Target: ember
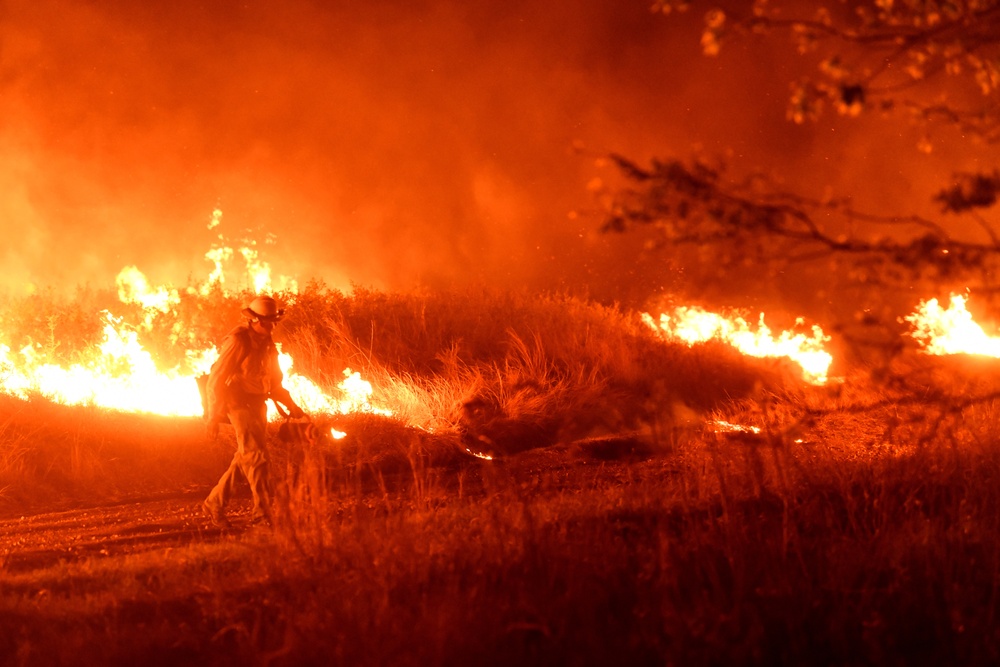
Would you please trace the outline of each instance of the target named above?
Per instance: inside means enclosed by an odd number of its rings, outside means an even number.
[[[760,434],[761,430],[760,427],[737,424],[722,420],[715,420],[710,423],[713,430],[718,433],[737,433]]]

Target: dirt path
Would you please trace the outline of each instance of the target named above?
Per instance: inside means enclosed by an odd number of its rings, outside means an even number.
[[[46,569],[64,563],[73,563],[96,558],[115,558],[134,554],[175,548],[237,536],[249,530],[251,499],[247,490],[233,498],[227,512],[233,526],[224,531],[213,524],[203,512],[201,505],[211,486],[188,481],[181,490],[154,495],[136,495],[120,501],[81,503],[71,508],[28,510],[20,517],[9,508],[0,515],[0,573],[23,574]],[[619,468],[615,461],[623,455],[618,449],[631,453],[634,448],[629,439],[621,440],[625,445],[605,439],[599,442],[578,444],[584,456],[569,457],[564,447],[553,447],[527,451],[504,460],[487,462],[483,468],[488,478],[536,479],[543,473],[547,484],[567,488],[593,479],[595,463],[601,466],[601,476],[614,478]],[[381,486],[373,490],[381,497],[387,484],[392,487],[398,482],[401,489],[411,482],[412,472],[379,476]],[[471,493],[484,484],[479,472],[474,471],[463,477],[464,493]],[[455,481],[447,472],[436,481],[445,485]],[[612,446],[614,457],[605,452]]]
[[[72,562],[97,556],[113,557],[153,550],[160,550],[218,538],[221,533],[203,514],[201,508],[204,492],[189,492],[168,497],[127,501],[115,504],[36,514],[15,519],[0,519],[0,568],[9,573],[24,572],[46,568],[62,562]],[[240,532],[243,516],[248,511],[237,502],[232,513],[235,527],[226,533]]]

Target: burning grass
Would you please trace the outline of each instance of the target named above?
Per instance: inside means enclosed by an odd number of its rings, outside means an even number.
[[[891,382],[874,385],[854,375],[825,387],[805,387],[789,364],[746,358],[720,343],[666,345],[636,315],[567,298],[490,295],[341,294],[315,284],[300,293],[279,333],[301,372],[331,389],[349,365],[373,383],[372,402],[393,412],[316,416],[316,424],[348,433],[342,440],[295,441],[272,437],[279,514],[274,529],[217,533],[197,513],[197,504],[226,464],[232,441],[206,442],[199,421],[117,413],[6,397],[0,403],[0,516],[85,506],[97,521],[140,504],[115,535],[139,535],[151,521],[174,538],[104,542],[105,553],[76,549],[53,528],[19,529],[17,520],[0,524],[3,535],[39,544],[0,547],[0,656],[12,664],[91,662],[327,664],[994,664],[1000,657],[1000,455],[996,400],[959,406],[944,399],[946,392],[991,391],[993,369],[945,358],[911,357],[889,370],[911,384],[940,390],[903,401]],[[229,327],[195,318],[229,303],[195,307],[189,325],[214,335]],[[169,510],[144,520],[142,499],[161,497]],[[152,349],[170,344],[167,326],[144,332]],[[758,431],[713,429],[716,420],[757,427]]]

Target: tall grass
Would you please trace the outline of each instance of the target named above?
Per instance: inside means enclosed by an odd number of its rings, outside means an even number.
[[[394,419],[362,414],[315,419],[348,432],[345,440],[272,440],[276,501],[275,527],[105,560],[87,558],[21,571],[0,564],[0,616],[11,631],[0,634],[0,655],[13,664],[72,662],[84,649],[94,662],[249,664],[924,664],[994,665],[1000,658],[1000,438],[996,400],[956,406],[931,389],[990,388],[947,360],[909,362],[899,375],[926,389],[920,400],[895,401],[894,383],[873,384],[855,377],[826,389],[803,388],[787,367],[748,360],[720,344],[669,346],[649,335],[631,313],[566,297],[507,294],[341,294],[315,284],[296,297],[278,333],[300,370],[332,390],[346,365],[363,372],[376,388],[375,401],[396,411]],[[226,464],[228,443],[208,446],[198,424],[4,399],[0,402],[0,500],[11,512],[53,505],[41,495],[82,502],[180,488],[206,490]],[[192,300],[186,316],[211,338],[233,324]],[[714,431],[716,418],[759,427],[758,433]],[[152,344],[177,332],[173,325],[144,332]]]
[[[396,422],[437,435],[452,448],[501,455],[622,431],[658,432],[676,420],[676,405],[702,412],[754,391],[758,385],[781,386],[788,378],[719,344],[693,348],[663,344],[633,314],[570,297],[481,292],[429,294],[388,294],[360,289],[350,296],[314,283],[298,294],[278,295],[288,306],[288,315],[275,334],[295,360],[295,371],[308,375],[333,394],[346,366],[362,371],[375,388],[374,402],[393,410]],[[136,305],[114,304],[112,292],[86,289],[69,298],[46,292],[4,303],[3,342],[14,349],[33,344],[36,356],[51,363],[84,362],[100,340],[101,310],[109,311],[135,332],[164,368],[181,363],[186,349],[199,349],[216,342],[241,319],[239,312],[249,295],[181,290],[179,304],[151,318]],[[63,409],[39,399],[26,402],[4,399],[6,414],[17,415],[19,425],[5,437],[7,494],[23,499],[102,492],[131,486],[108,461],[119,460],[120,447],[143,451],[151,435],[180,423],[190,424],[183,436],[193,446],[200,437],[193,421],[151,419],[111,434],[108,423],[129,418],[82,408]],[[32,485],[54,488],[51,493],[35,493]],[[35,430],[29,441],[23,433]]]
[[[201,420],[132,415],[78,406],[58,406],[38,397],[25,401],[0,394],[0,489],[0,517],[91,503],[103,503],[131,497],[146,497],[188,489],[194,484],[205,485],[228,455],[228,444],[213,445],[207,441]]]
[[[34,658],[72,657],[72,645],[54,639],[75,636],[97,661],[193,659],[220,665],[241,662],[387,664],[990,664],[997,658],[998,501],[996,455],[970,447],[959,456],[931,449],[861,461],[814,453],[808,480],[787,461],[802,454],[795,445],[765,445],[743,456],[738,448],[756,445],[692,441],[682,453],[598,471],[571,459],[577,474],[512,466],[499,470],[484,462],[467,469],[464,494],[415,466],[373,492],[350,487],[349,473],[307,463],[291,493],[288,518],[271,533],[252,533],[224,545],[197,545],[172,552],[131,556],[109,571],[96,560],[5,578],[8,601],[29,599],[39,589],[63,592],[7,616],[25,632],[9,644],[32,647]],[[33,613],[43,613],[46,623],[30,623]],[[480,488],[470,489],[477,470]]]

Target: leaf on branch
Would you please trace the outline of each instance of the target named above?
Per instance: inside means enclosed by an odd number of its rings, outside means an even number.
[[[975,79],[983,95],[989,95],[1000,87],[1000,60],[995,61],[985,60],[979,60],[974,63],[975,69]]]
[[[725,265],[735,266],[749,261],[771,269],[795,263],[811,262],[840,255],[852,281],[870,286],[907,284],[917,280],[965,282],[973,275],[987,275],[1000,259],[1000,237],[991,233],[989,243],[956,242],[943,227],[923,218],[882,218],[851,210],[849,205],[827,199],[815,201],[788,192],[774,191],[764,179],[731,180],[724,176],[722,164],[714,168],[702,161],[654,160],[645,168],[619,156],[610,157],[632,184],[617,191],[608,199],[602,232],[627,232],[641,227],[656,232],[655,247],[680,252],[681,245],[712,256],[712,271],[721,272]],[[960,175],[955,185],[937,195],[948,210],[961,211],[994,204],[1000,195],[1000,173]],[[826,228],[832,216],[836,226],[860,221],[917,227],[926,233],[906,238],[897,232],[874,240]]]
[[[651,8],[653,12],[660,13],[667,15],[675,11],[680,12],[684,12],[688,10],[690,5],[687,0],[656,0],[653,4]]]
[[[864,106],[865,98],[865,91],[862,85],[845,85],[840,86],[840,94],[838,102],[838,110],[845,115],[855,116],[859,115]]]
[[[626,221],[620,216],[609,216],[600,228],[601,233],[605,233],[614,232],[621,233],[626,230]]]
[[[845,115],[857,115],[864,110],[904,110],[914,103],[926,112],[908,117],[919,124],[945,123],[989,142],[1000,140],[1000,114],[994,102],[972,111],[935,114],[945,96],[934,92],[946,93],[958,86],[979,89],[985,96],[994,96],[1000,88],[1000,58],[996,57],[1000,39],[1000,0],[949,0],[930,2],[919,0],[875,0],[869,3],[851,3],[832,11],[824,2],[811,19],[798,15],[808,4],[783,0],[754,0],[751,11],[736,9],[737,3],[730,10],[712,9],[706,13],[700,40],[704,54],[717,55],[724,41],[751,34],[787,31],[798,54],[816,53],[820,76],[795,85],[787,116],[797,124],[816,119],[825,111],[834,110]],[[666,5],[673,6],[680,0],[654,0],[654,8],[662,12]]]
[[[800,81],[793,84],[786,117],[797,124],[802,124],[807,121],[813,121],[818,118],[822,110],[824,97],[820,90],[809,81]]]
[[[649,180],[652,176],[649,172],[643,169],[633,162],[617,154],[610,154],[609,159],[629,178],[638,181],[644,181]]]
[[[844,64],[838,54],[836,54],[827,58],[820,62],[819,67],[820,71],[826,75],[831,79],[835,81],[841,81],[846,79],[849,75],[850,71]]]
[[[1000,171],[994,170],[993,174],[975,173],[960,173],[955,175],[956,183],[950,187],[942,190],[934,197],[935,201],[941,202],[943,211],[947,212],[958,213],[978,208],[988,208],[995,204],[1000,193]]]
[[[725,23],[726,19],[725,13],[719,9],[713,9],[706,13],[705,18],[706,27],[702,35],[701,42],[702,48],[705,55],[713,56],[719,53],[721,46],[721,42],[726,29]]]

